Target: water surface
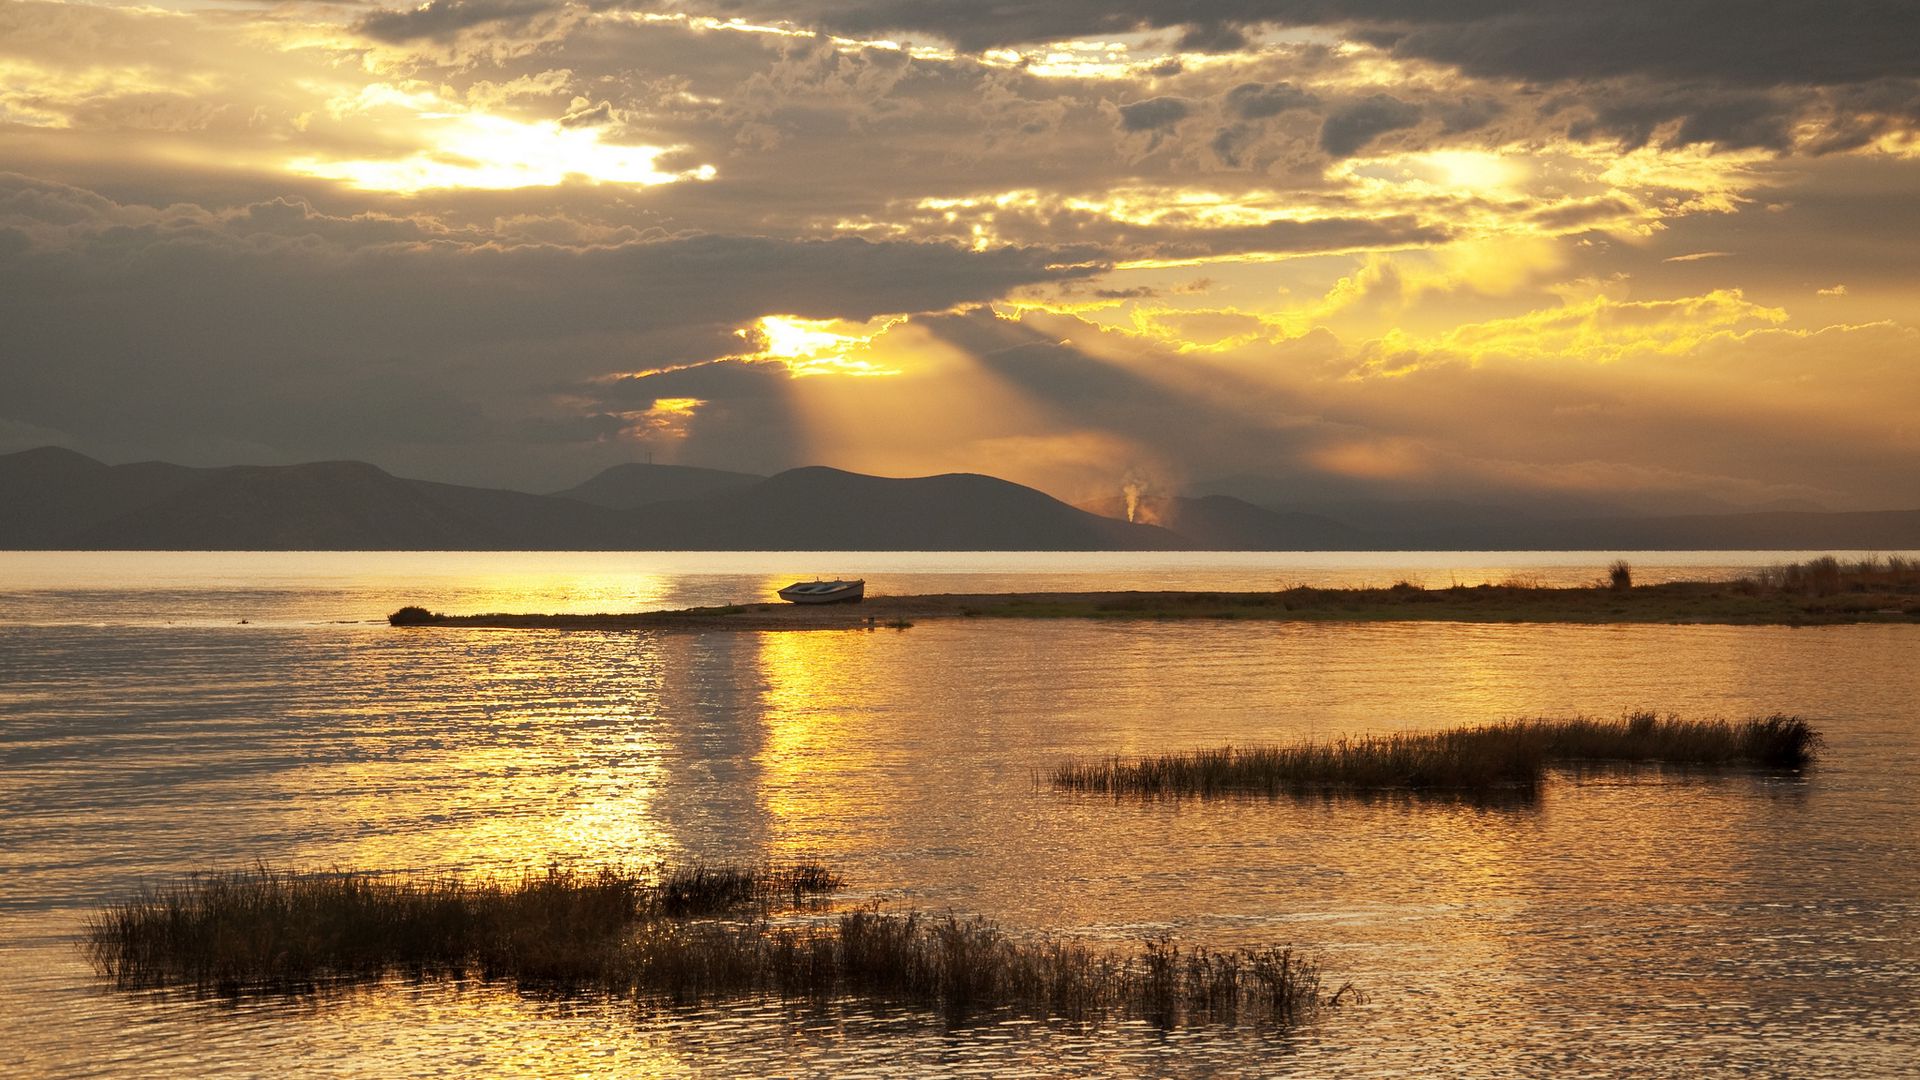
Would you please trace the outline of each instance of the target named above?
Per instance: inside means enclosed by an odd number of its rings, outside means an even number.
[[[785,577],[856,572],[891,591],[1136,587],[1235,588],[1423,575],[1597,575],[1605,560],[1436,556],[1318,566],[1294,556],[1128,557],[908,556],[711,556],[591,556],[410,555],[8,555],[0,563],[0,1040],[0,1069],[31,1075],[975,1074],[1374,1075],[1905,1075],[1920,1058],[1920,628],[1239,624],[938,623],[899,632],[676,635],[387,629],[376,620],[403,601],[457,609],[603,610],[724,600]],[[619,1003],[547,1003],[476,985],[391,986],[323,1000],[224,1003],[119,992],[95,979],[71,941],[88,908],[147,877],[250,862],[513,872],[550,861],[826,857],[852,877],[856,900],[984,914],[1018,928],[1053,929],[1124,945],[1162,929],[1218,947],[1294,942],[1370,997],[1293,1033],[987,1023],[953,1032],[917,1014],[852,1007],[815,1015],[768,1003],[658,1013]],[[1638,708],[1734,718],[1783,710],[1815,718],[1832,745],[1809,775],[1561,775],[1534,804],[1493,808],[1388,800],[1119,803],[1046,791],[1032,774],[1057,758]],[[1693,576],[1684,558],[1639,574]],[[1692,565],[1731,566],[1743,557],[1703,552]]]

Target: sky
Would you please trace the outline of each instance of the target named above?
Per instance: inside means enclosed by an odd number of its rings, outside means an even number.
[[[816,463],[888,475],[986,471],[1080,502],[1134,489],[1199,491],[1233,478],[1288,499],[1403,497],[1589,503],[1649,510],[1793,505],[1853,509],[1920,506],[1920,4],[1897,0],[1815,3],[1643,0],[436,0],[419,6],[227,0],[124,4],[0,0],[0,452],[57,443],[112,461],[159,459],[204,465],[362,458],[406,476],[554,491],[613,463],[648,460],[763,472]]]

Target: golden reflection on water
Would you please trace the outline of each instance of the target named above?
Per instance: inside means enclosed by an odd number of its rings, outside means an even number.
[[[331,792],[327,812],[365,826],[309,850],[304,858],[374,868],[526,869],[552,862],[651,863],[677,855],[680,845],[658,819],[654,806],[671,764],[673,726],[662,721],[663,705],[672,697],[661,640],[645,635],[546,636],[541,649],[503,634],[469,633],[421,643],[432,671],[433,695],[404,718],[365,713],[355,719],[369,726],[354,756],[287,775],[289,799],[312,799],[316,792]],[[379,827],[395,817],[425,822],[428,829],[393,830]]]
[[[870,780],[858,775],[877,765],[876,745],[885,742],[886,709],[862,708],[869,685],[888,676],[873,667],[872,632],[857,631],[754,634],[762,686],[759,720],[765,731],[765,742],[755,760],[760,771],[759,790],[773,836],[782,838],[787,855],[807,855],[830,831],[848,839],[847,823],[873,819],[887,810],[881,794]],[[851,834],[859,847],[870,847],[883,839],[872,833]]]

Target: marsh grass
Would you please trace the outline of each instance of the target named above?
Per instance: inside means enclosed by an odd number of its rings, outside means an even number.
[[[1800,769],[1811,763],[1825,742],[1805,719],[1779,714],[1737,722],[1718,720],[1685,720],[1673,715],[1662,717],[1648,710],[1629,713],[1617,720],[1591,719],[1517,721],[1509,725],[1495,725],[1493,730],[1510,728],[1541,739],[1545,758],[1552,763],[1601,762],[1653,762],[1699,766],[1747,765],[1778,769]]]
[[[1056,767],[1049,776],[1055,787],[1114,794],[1207,796],[1228,793],[1300,794],[1322,790],[1529,788],[1539,781],[1544,766],[1537,741],[1509,739],[1487,728],[1439,732],[1402,733],[1280,745],[1215,748],[1129,760],[1114,758],[1093,762],[1069,762]]]
[[[1355,995],[1349,986],[1324,995],[1318,965],[1287,948],[1215,952],[1157,937],[1131,955],[1052,936],[1015,936],[984,920],[860,909],[834,915],[823,910],[821,897],[843,887],[840,876],[816,863],[776,869],[700,865],[655,875],[613,868],[588,872],[555,869],[505,882],[353,872],[303,873],[265,869],[200,874],[143,891],[98,912],[87,926],[86,947],[99,970],[125,988],[185,987],[214,994],[303,993],[365,985],[390,977],[488,980],[541,995],[596,993],[671,1004],[758,997],[825,1002],[849,996],[934,1009],[955,1021],[986,1013],[1089,1021],[1111,1016],[1141,1017],[1161,1024],[1249,1021],[1286,1024]]]
[[[1739,722],[1686,720],[1639,711],[1617,719],[1523,720],[1460,729],[1401,733],[1251,747],[1225,747],[1133,759],[1067,762],[1053,768],[1047,777],[1056,788],[1114,795],[1201,797],[1234,794],[1294,795],[1402,790],[1423,793],[1485,792],[1525,796],[1536,791],[1550,765],[1588,762],[1661,763],[1698,766],[1751,765],[1772,768],[1801,768],[1812,761],[1822,740],[1804,719],[1779,715]]]
[[[1766,591],[1827,598],[1849,592],[1901,594],[1920,594],[1920,560],[1896,554],[1885,556],[1871,556],[1851,562],[1844,562],[1831,555],[1757,570],[1736,582],[1750,591]]]
[[[564,983],[594,975],[629,928],[644,921],[760,910],[778,900],[795,902],[840,888],[839,876],[814,863],[775,869],[696,865],[657,873],[621,867],[584,871],[556,868],[506,881],[420,875],[393,876],[355,871],[308,873],[265,868],[197,874],[173,883],[147,886],[129,900],[99,910],[87,924],[87,947],[98,969],[126,986],[192,985],[224,992],[252,986],[294,991],[335,981],[367,980],[391,973],[508,976],[523,982]]]
[[[819,1001],[849,996],[934,1009],[956,1023],[983,1014],[1090,1021],[1119,1016],[1145,1019],[1158,1024],[1252,1022],[1286,1024],[1301,1021],[1323,1007],[1358,997],[1350,985],[1326,995],[1318,965],[1288,948],[1222,951],[1185,947],[1165,937],[1150,940],[1130,955],[1052,936],[1019,937],[985,920],[863,909],[840,914],[832,923],[803,926],[736,924],[657,924],[645,927],[618,973],[616,988],[647,999],[680,1003],[750,996]]]

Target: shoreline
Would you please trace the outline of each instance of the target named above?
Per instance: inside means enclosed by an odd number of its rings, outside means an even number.
[[[1754,588],[1745,581],[1663,583],[1630,588],[1487,585],[1427,589],[1404,584],[1386,588],[1297,588],[1268,592],[1174,591],[1029,592],[982,594],[871,595],[857,604],[797,605],[777,601],[631,613],[587,614],[496,613],[452,615],[405,609],[389,617],[394,626],[558,630],[648,630],[689,632],[904,629],[917,622],[960,619],[1076,619],[1105,621],[1422,622],[1509,623],[1770,625],[1802,626],[1865,623],[1920,623],[1920,596],[1904,592],[1852,591],[1823,596]]]

